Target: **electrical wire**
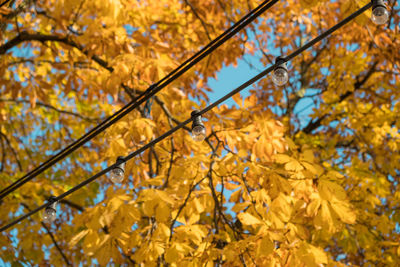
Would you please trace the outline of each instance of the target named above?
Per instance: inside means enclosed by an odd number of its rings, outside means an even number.
[[[10,0],[5,0],[4,2],[0,4],[0,8],[7,4]]]
[[[264,0],[259,6],[252,10],[227,30],[203,48],[158,82],[152,85],[136,98],[112,115],[74,142],[28,173],[0,191],[0,200],[27,182],[31,180],[80,147],[105,130],[130,112],[149,99],[158,92],[182,75],[193,66],[220,46],[242,29],[279,1],[280,0]]]
[[[320,35],[296,50],[286,57],[284,60],[292,59],[300,54],[299,51],[304,52],[304,51],[331,34],[335,31],[361,14],[372,6],[371,2],[350,15],[340,22]],[[196,114],[202,115],[244,89],[257,81],[274,70],[275,66],[274,64],[261,72],[235,89],[200,111]],[[182,128],[193,120],[193,116],[185,121],[180,123],[176,126],[157,138],[153,140],[139,149],[133,152],[124,158],[125,162],[129,160],[151,147],[168,137],[178,130]],[[118,162],[99,172],[96,174],[55,198],[58,201],[64,198],[108,172],[118,166]],[[0,228],[0,233],[7,229],[41,210],[50,204],[46,203],[6,225]]]

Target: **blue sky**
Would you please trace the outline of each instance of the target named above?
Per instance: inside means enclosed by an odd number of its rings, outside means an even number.
[[[259,71],[254,68],[252,68],[243,60],[239,60],[236,68],[232,65],[223,67],[217,74],[217,79],[211,78],[209,81],[209,85],[214,92],[207,93],[210,99],[210,103],[214,102],[228,93],[240,85],[259,73]],[[251,59],[252,64],[254,64],[256,68],[260,69],[264,69],[263,65],[260,63],[256,57],[246,57],[246,59]],[[241,93],[242,96],[246,96],[249,95],[249,90],[251,87],[243,90]],[[231,98],[225,102],[228,106],[236,104]]]

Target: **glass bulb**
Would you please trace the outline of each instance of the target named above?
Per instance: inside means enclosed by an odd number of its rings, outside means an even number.
[[[192,137],[194,141],[198,141],[199,142],[203,141],[206,137],[206,131],[205,127],[201,125],[196,125],[198,126],[193,127],[192,132]]]
[[[372,11],[372,16],[371,18],[374,23],[378,25],[382,25],[387,23],[389,19],[389,13],[387,9],[385,7],[381,6],[376,6]]]
[[[124,179],[124,171],[120,168],[114,168],[110,173],[110,180],[114,183],[121,183]]]
[[[49,223],[51,223],[55,221],[56,217],[56,210],[50,207],[47,207],[44,212],[44,214],[43,218],[44,222]]]
[[[272,78],[273,81],[276,85],[281,86],[287,83],[289,78],[287,70],[283,68],[276,68],[273,73]]]

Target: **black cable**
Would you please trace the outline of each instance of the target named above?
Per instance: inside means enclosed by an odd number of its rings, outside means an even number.
[[[370,2],[344,19],[323,33],[307,43],[288,56],[283,59],[285,62],[289,61],[296,56],[309,48],[315,44],[328,36],[338,29],[340,28],[355,18],[360,15],[368,9],[372,7],[372,1],[370,1]]]
[[[234,95],[260,79],[269,73],[274,69],[275,65],[272,65],[232,91],[207,107],[197,113],[198,115],[202,115]],[[323,39],[319,36],[328,36],[326,32],[332,33],[344,25],[364,12],[368,6],[371,7],[371,3],[369,3],[340,22],[300,48],[296,50],[286,57],[292,59],[300,54],[298,51],[303,51],[306,49],[311,47],[309,43],[315,44],[317,39],[319,41]],[[157,138],[153,140],[144,146],[128,155],[124,160],[127,161],[129,160],[151,147],[168,137],[178,130],[182,128],[187,124],[193,120],[193,116],[185,121],[180,123],[176,126]],[[119,165],[115,163],[96,174],[55,198],[58,201],[64,198],[110,171]],[[47,203],[22,216],[16,220],[0,228],[0,233],[7,229],[28,217],[46,207],[49,204]],[[360,10],[364,10],[361,13]],[[336,25],[342,25],[339,27]]]
[[[193,66],[228,40],[235,34],[242,29],[280,0],[265,0],[256,8],[251,11],[222,34],[215,39],[193,56],[187,60],[172,72],[155,84],[152,85],[140,95],[118,111],[106,119],[90,131],[55,155],[30,172],[0,191],[0,200],[27,182],[31,180],[74,151],[99,134],[123,117],[136,108],[183,74]]]
[[[6,4],[10,1],[12,0],[5,0],[4,2],[0,4],[0,8]]]

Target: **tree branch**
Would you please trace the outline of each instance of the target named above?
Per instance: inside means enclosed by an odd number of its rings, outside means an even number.
[[[204,21],[200,16],[195,8],[189,1],[190,0],[185,0],[185,2],[191,9],[194,14],[200,21],[202,25],[209,40],[210,41],[212,40],[209,33],[206,23]]]
[[[78,113],[77,113],[70,111],[61,110],[55,107],[45,103],[41,102],[36,102],[36,105],[48,108],[58,112],[61,113],[78,117],[84,120],[92,122],[97,122],[101,120],[99,119],[98,119],[86,117]],[[20,99],[0,99],[0,102],[6,102],[25,103],[32,103],[28,100]]]
[[[178,124],[182,123],[172,115],[166,106],[164,102],[159,99],[155,94],[154,96],[153,96],[155,100],[160,106],[164,112],[167,117],[175,123]],[[185,126],[181,127],[187,131],[191,132],[191,129],[189,127]],[[170,122],[170,126],[172,127],[172,125]]]
[[[24,59],[22,57],[22,59],[15,61],[9,63],[8,66],[10,66],[20,64],[29,63],[34,65],[37,64],[39,65],[45,63],[55,65],[63,64],[65,65],[69,65],[72,63],[69,61],[59,61],[43,60],[39,60],[34,58],[30,58]],[[73,67],[81,69],[88,69],[93,70],[98,72],[99,70],[93,67],[90,67],[90,62],[80,61],[76,61],[78,62],[73,62]]]
[[[14,156],[20,171],[24,171],[22,170],[22,166],[18,158],[17,152],[16,152],[12,146],[10,141],[6,135],[4,133],[0,132],[0,135],[5,141],[11,150]]]
[[[379,62],[375,61],[374,63],[365,75],[361,80],[356,79],[358,80],[354,83],[354,90],[352,91],[348,91],[339,97],[339,100],[335,103],[340,103],[346,99],[350,96],[356,91],[360,89],[367,81],[375,71],[376,68]],[[328,116],[328,114],[324,114],[319,118],[315,121],[310,121],[308,124],[302,131],[308,134],[312,132],[314,130],[321,126],[322,121]]]
[[[16,46],[24,42],[29,41],[38,41],[43,43],[48,41],[59,42],[75,48],[82,52],[84,54],[89,57],[101,66],[111,72],[115,69],[109,66],[107,62],[95,55],[89,56],[89,51],[87,50],[81,45],[68,38],[54,35],[49,35],[38,33],[30,33],[23,31],[15,37],[4,44],[0,48],[0,55],[7,53],[11,49]]]
[[[0,171],[1,173],[4,169],[5,161],[5,149],[4,145],[3,140],[4,139],[0,138],[0,142],[2,150],[2,155],[1,164]]]
[[[192,193],[196,187],[208,177],[209,176],[206,176],[200,180],[190,188],[188,194],[185,199],[183,204],[180,207],[175,217],[172,221],[170,227],[170,234],[169,241],[171,241],[173,232],[173,228],[176,221],[183,209],[186,205],[188,201],[189,200]],[[195,178],[197,176],[196,174]]]
[[[174,144],[174,140],[172,136],[171,138],[171,155],[169,163],[169,167],[167,171],[167,176],[164,185],[161,187],[164,189],[168,186],[169,180],[171,173],[172,168],[174,161],[174,153],[176,149],[175,150]]]
[[[81,206],[66,199],[63,199],[59,200],[60,203],[65,204],[69,206],[82,212],[84,211],[84,208]]]

